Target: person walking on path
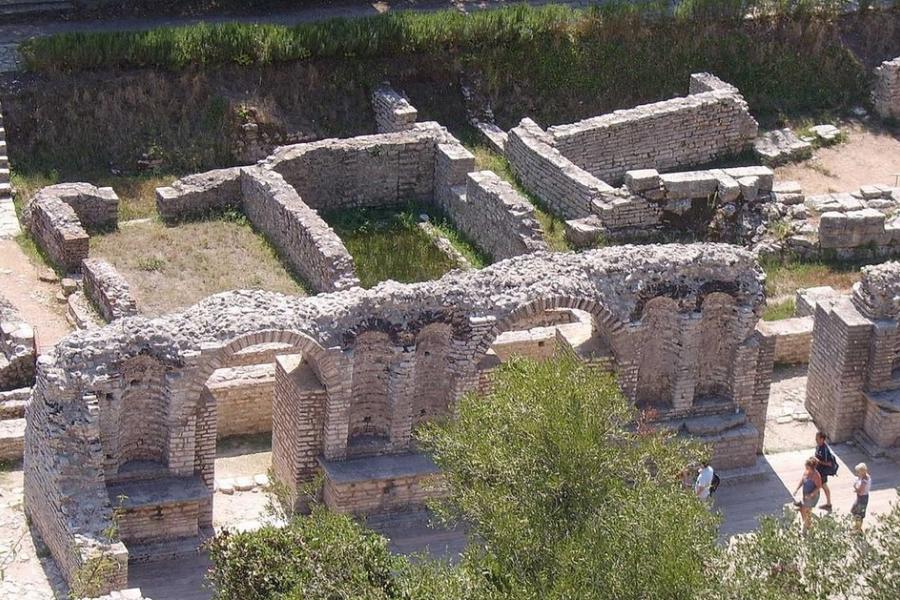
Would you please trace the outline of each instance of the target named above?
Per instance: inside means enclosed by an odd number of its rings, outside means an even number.
[[[796,496],[797,492],[802,489],[803,490],[801,500],[796,502],[795,505],[799,510],[803,523],[803,532],[808,531],[811,526],[811,511],[818,503],[820,492],[822,488],[822,481],[817,469],[817,461],[814,457],[810,457],[805,463],[804,473],[792,495]]]
[[[855,530],[861,533],[864,517],[865,519],[872,480],[867,467],[866,463],[858,463],[854,470],[857,477],[853,485],[854,490],[856,494],[856,499],[851,509],[851,514],[854,519]]]
[[[815,457],[818,464],[816,469],[821,477],[822,487],[825,493],[826,503],[819,508],[828,512],[832,510],[830,487],[827,484],[829,476],[834,476],[837,472],[837,459],[826,442],[827,442],[827,436],[823,431],[819,431],[816,435],[816,444]]]

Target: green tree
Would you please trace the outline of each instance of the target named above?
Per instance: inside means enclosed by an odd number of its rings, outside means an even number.
[[[716,517],[680,484],[677,474],[689,463],[699,457],[700,449],[675,436],[646,427],[632,404],[622,396],[613,377],[588,368],[569,355],[543,362],[515,359],[500,367],[490,395],[469,395],[460,401],[455,419],[425,427],[418,435],[445,473],[450,497],[442,509],[444,516],[469,522],[489,582],[514,598],[593,598],[694,599],[710,585],[711,579],[705,565],[716,552]]]

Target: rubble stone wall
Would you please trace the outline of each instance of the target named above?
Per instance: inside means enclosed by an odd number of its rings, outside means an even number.
[[[126,280],[112,265],[103,259],[88,258],[82,261],[83,285],[85,293],[97,308],[103,318],[108,322],[120,318],[134,315],[138,313],[136,301]]]
[[[242,171],[241,184],[244,212],[255,228],[262,232],[278,249],[292,267],[317,291],[334,291],[359,286],[352,258],[339,237],[278,173],[256,168],[247,168]]]
[[[900,57],[884,62],[875,69],[875,80],[872,95],[872,99],[876,113],[881,117],[887,119],[900,117]]]
[[[553,145],[568,159],[601,180],[618,184],[627,170],[649,168],[664,170],[706,163],[720,157],[739,153],[757,136],[758,126],[750,114],[746,102],[734,87],[719,81],[712,74],[692,74],[691,95],[619,111],[570,124],[553,126],[548,129]]]
[[[29,387],[34,384],[37,352],[35,336],[32,326],[25,322],[13,306],[0,294],[0,391],[14,390]]]
[[[73,272],[79,269],[83,260],[89,256],[89,237],[72,207],[56,196],[39,192],[30,205],[29,227],[32,235],[54,265],[66,272]]]
[[[457,195],[450,203],[446,212],[457,227],[462,231],[482,250],[495,260],[499,260],[548,248],[540,225],[535,218],[533,205],[523,197],[509,184],[490,171],[468,173],[466,193]]]

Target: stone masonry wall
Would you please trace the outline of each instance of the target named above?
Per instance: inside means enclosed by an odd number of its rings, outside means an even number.
[[[170,223],[200,218],[211,214],[229,210],[240,210],[242,206],[241,184],[240,179],[241,169],[236,167],[191,175],[178,180],[168,187],[156,188],[156,203],[158,212],[164,222]]]
[[[773,321],[760,321],[758,329],[763,335],[775,337],[775,362],[779,364],[803,364],[809,361],[810,350],[812,339],[814,320],[812,316],[805,316]]]
[[[318,291],[334,291],[359,286],[351,256],[339,238],[317,213],[304,203],[293,188],[276,172],[255,168],[247,168],[242,171],[241,184],[244,211],[248,218],[279,250],[296,271]]]
[[[272,431],[272,406],[275,387],[275,370],[273,364],[221,369],[215,372],[206,385],[216,402],[217,414],[217,438],[221,439],[229,436],[265,433]]]
[[[79,269],[83,260],[89,256],[89,237],[71,206],[56,196],[39,192],[30,204],[29,226],[32,235],[54,265],[67,272],[73,272]]]
[[[97,308],[103,318],[108,322],[119,318],[136,315],[138,311],[136,301],[126,280],[112,265],[103,259],[88,258],[82,261],[83,285],[85,293]]]
[[[574,219],[588,216],[592,211],[592,203],[602,198],[604,194],[613,192],[613,188],[576,165],[552,146],[552,139],[533,121],[526,118],[510,131],[506,146],[506,155],[515,174],[524,187],[547,204],[553,213],[565,219]]]
[[[406,131],[341,139],[332,139],[280,147],[263,163],[264,168],[279,173],[297,192],[310,207],[322,211],[351,208],[401,205],[411,201],[429,202],[433,199],[435,146],[449,139],[449,134],[436,123],[421,123]]]
[[[872,95],[872,99],[876,113],[884,119],[900,117],[900,57],[884,62],[875,69],[875,80]]]
[[[696,73],[692,78],[692,91],[691,95],[619,111],[570,124],[554,126],[548,129],[555,147],[568,159],[601,180],[611,183],[619,183],[626,170],[652,168],[663,170],[706,163],[723,156],[740,153],[756,136],[758,128],[743,98],[733,86],[715,80],[713,75]]]
[[[118,223],[118,211],[119,199],[111,187],[99,188],[88,183],[78,182],[76,183],[64,183],[46,187],[41,190],[38,194],[55,196],[73,208],[83,227],[90,231],[108,231],[116,228]]]
[[[477,246],[496,260],[500,260],[548,248],[539,223],[535,219],[533,205],[523,197],[509,184],[490,171],[468,173],[465,195],[457,195],[450,203],[446,212],[457,227],[467,235]]]
[[[411,128],[417,120],[418,114],[417,110],[411,105],[406,97],[393,89],[387,84],[382,84],[374,89],[372,95],[372,104],[377,128],[380,133],[387,133],[401,131]]]

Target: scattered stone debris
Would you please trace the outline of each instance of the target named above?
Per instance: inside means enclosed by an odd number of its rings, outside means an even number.
[[[763,163],[772,166],[783,164],[789,162],[803,160],[812,157],[813,147],[811,143],[801,139],[789,128],[785,128],[768,132],[759,137],[753,144],[754,151]]]

